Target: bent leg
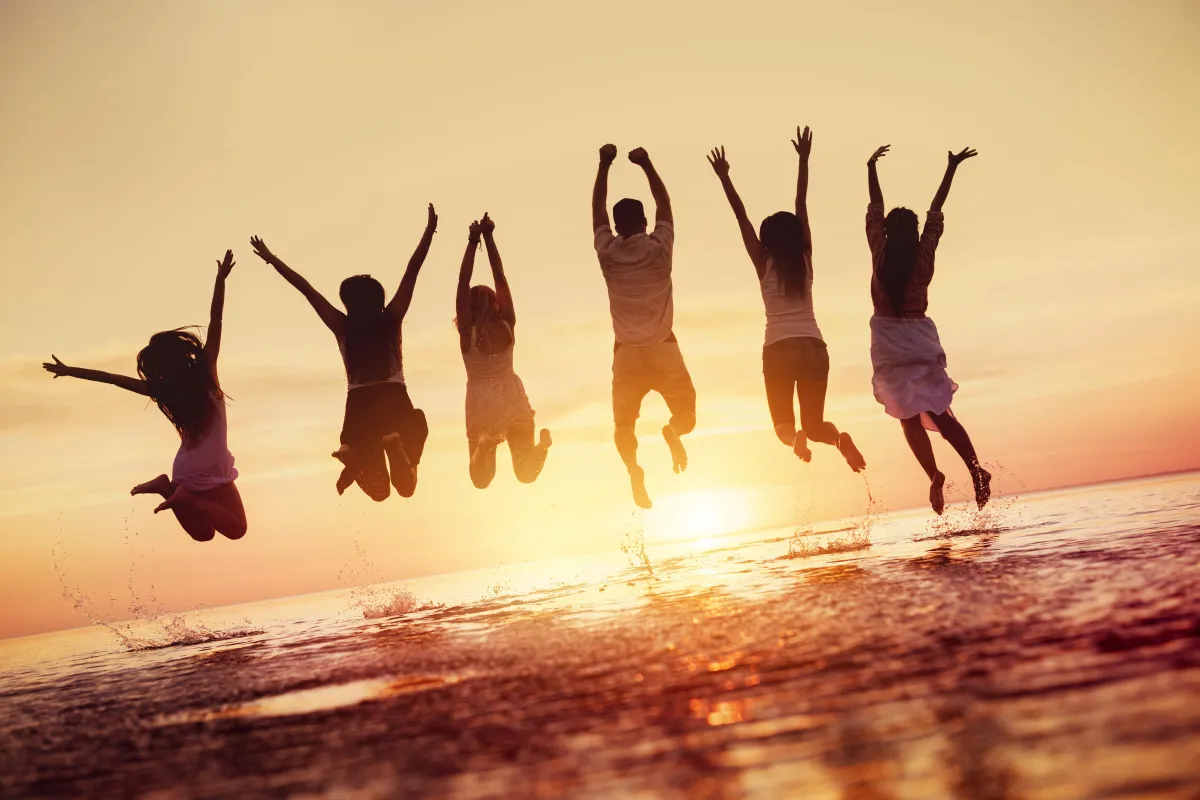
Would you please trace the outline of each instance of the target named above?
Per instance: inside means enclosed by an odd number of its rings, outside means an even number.
[[[388,498],[391,490],[387,466],[382,444],[378,443],[364,448],[351,448],[352,455],[356,462],[354,480],[362,491],[375,502],[382,502]]]
[[[481,489],[487,488],[493,480],[496,470],[496,455],[497,443],[489,441],[473,440],[469,442],[469,469],[472,482],[475,487]]]
[[[779,440],[805,462],[811,461],[811,451],[808,447],[806,434],[797,431],[792,397],[794,389],[799,394],[796,380],[797,372],[792,345],[787,339],[764,346],[762,353],[764,385],[774,432]]]
[[[411,497],[415,492],[417,481],[416,469],[409,459],[403,439],[400,434],[389,434],[383,438],[383,446],[386,453],[390,474],[391,484],[402,497]]]
[[[534,421],[532,417],[508,427],[506,436],[516,478],[523,483],[533,483],[542,471],[548,454],[549,440],[549,432],[543,429],[542,444],[534,444]]]
[[[238,539],[245,535],[247,528],[246,516],[240,496],[234,484],[230,483],[210,490],[202,491],[191,491],[181,487],[155,509],[155,513],[167,509],[171,509],[184,529],[196,541],[207,541],[214,538],[214,530],[231,539]]]
[[[694,430],[696,423],[696,391],[677,343],[667,343],[656,347],[655,379],[652,387],[662,395],[672,415],[667,425],[661,431],[672,455],[674,472],[679,473],[687,469],[688,457],[680,437]]]

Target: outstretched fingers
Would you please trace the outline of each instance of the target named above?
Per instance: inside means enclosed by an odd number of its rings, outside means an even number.
[[[867,163],[873,163],[887,154],[890,149],[890,145],[883,145],[876,149]]]

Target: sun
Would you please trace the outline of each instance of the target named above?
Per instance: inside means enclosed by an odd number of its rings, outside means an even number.
[[[656,538],[675,540],[686,539],[697,539],[721,535],[741,530],[747,527],[752,517],[753,492],[749,490],[722,489],[718,490],[697,490],[669,495],[655,501],[653,513]]]

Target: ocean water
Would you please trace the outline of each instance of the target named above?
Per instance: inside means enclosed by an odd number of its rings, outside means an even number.
[[[1044,798],[1200,796],[1200,477],[1195,474],[998,500],[983,513],[956,506],[940,521],[923,511],[889,515],[874,507],[861,519],[647,547],[638,515],[614,535],[613,552],[84,629],[0,642],[0,796],[189,797],[621,797]]]

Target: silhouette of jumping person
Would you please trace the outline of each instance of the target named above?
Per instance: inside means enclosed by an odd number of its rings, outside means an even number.
[[[806,202],[812,135],[806,126],[792,143],[799,157],[795,212],[779,211],[764,219],[757,234],[730,177],[728,164],[723,146],[712,150],[708,158],[722,185],[737,220],[745,248],[756,270],[766,313],[765,340],[763,350],[763,372],[769,410],[777,437],[805,462],[812,460],[808,440],[836,446],[855,473],[865,468],[865,461],[848,433],[839,431],[824,415],[829,367],[828,351],[815,318],[812,295],[813,276],[812,241]],[[796,430],[792,396],[794,391],[801,411],[801,431]]]
[[[496,470],[496,451],[499,444],[507,440],[516,478],[523,483],[532,483],[542,471],[551,442],[550,431],[542,428],[538,444],[534,443],[534,415],[521,380],[513,370],[516,316],[512,297],[494,237],[494,223],[486,212],[482,219],[470,224],[468,242],[461,266],[456,295],[456,324],[467,377],[465,409],[471,480],[476,487],[482,489],[490,485]],[[476,251],[481,240],[486,246],[495,287],[470,285]]]
[[[155,333],[137,356],[138,378],[69,366],[54,356],[42,366],[56,378],[64,376],[105,383],[151,398],[176,429],[182,441],[173,462],[171,477],[164,474],[132,488],[131,495],[156,494],[164,499],[153,511],[171,510],[182,528],[196,541],[210,541],[218,532],[230,539],[240,539],[247,531],[246,513],[234,480],[239,476],[228,448],[225,398],[218,379],[217,364],[221,341],[225,282],[234,265],[231,250],[218,263],[207,336],[203,344],[195,334],[179,329]]]
[[[866,213],[866,232],[873,263],[871,290],[874,312],[870,322],[874,395],[889,415],[900,420],[907,442],[931,482],[929,497],[934,512],[943,514],[945,475],[938,469],[927,430],[939,431],[965,462],[971,475],[979,509],[991,498],[990,474],[981,466],[967,432],[949,409],[957,386],[946,373],[947,360],[934,322],[926,316],[929,286],[933,277],[935,252],[945,225],[942,210],[958,165],[978,153],[968,147],[958,153],[948,152],[948,166],[930,207],[923,230],[918,234],[918,216],[908,208],[896,207],[885,216],[876,163],[891,147],[887,145],[877,148],[867,163],[870,202]]]
[[[687,455],[680,438],[694,429],[696,393],[673,331],[672,258],[674,235],[672,212],[668,193],[644,148],[632,150],[627,157],[645,172],[656,206],[654,230],[647,234],[648,225],[641,202],[626,197],[613,206],[614,236],[606,206],[608,174],[617,153],[616,145],[606,144],[599,150],[599,166],[592,199],[594,242],[601,270],[606,282],[615,337],[612,392],[616,447],[629,473],[635,504],[646,509],[652,505],[645,486],[643,469],[638,465],[635,426],[645,394],[655,390],[665,399],[672,416],[661,431],[671,451],[675,473],[687,468]]]
[[[368,275],[354,275],[341,282],[339,294],[347,312],[336,309],[311,284],[270,251],[259,237],[251,237],[255,253],[302,293],[337,340],[347,375],[348,388],[343,426],[340,438],[341,446],[333,455],[345,464],[336,484],[339,495],[354,482],[373,500],[384,501],[390,494],[389,482],[403,498],[413,496],[417,482],[417,469],[428,433],[424,412],[414,407],[407,390],[402,367],[402,322],[410,306],[416,281],[436,230],[437,214],[430,203],[425,231],[413,254],[393,299],[385,304],[385,291],[380,283]]]

